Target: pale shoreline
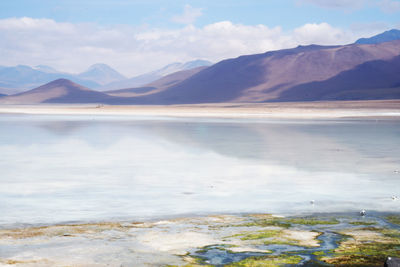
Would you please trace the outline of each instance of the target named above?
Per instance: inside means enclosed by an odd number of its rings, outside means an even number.
[[[397,246],[398,242],[397,236],[400,232],[398,229],[399,215],[362,217],[356,216],[328,216],[286,217],[260,213],[253,213],[245,215],[213,215],[197,217],[187,217],[145,222],[136,221],[71,224],[63,224],[15,229],[0,229],[0,247],[4,249],[0,254],[0,266],[157,266],[245,266],[278,266],[306,264],[315,261],[322,264],[343,264],[350,266],[346,255],[354,254],[353,246],[368,248],[368,253],[358,253],[364,264],[374,266],[383,262],[387,256],[398,256]],[[371,253],[380,257],[372,257]],[[384,248],[387,252],[383,253]]]
[[[227,118],[277,118],[300,119],[328,119],[351,118],[375,118],[400,119],[400,100],[385,100],[383,101],[352,101],[318,102],[299,102],[277,103],[258,103],[254,104],[238,103],[210,104],[158,106],[137,105],[133,106],[129,105],[122,105],[74,104],[63,104],[58,105],[54,104],[30,105],[0,105],[0,114],[25,114],[58,115],[119,115],[142,116],[192,117]]]

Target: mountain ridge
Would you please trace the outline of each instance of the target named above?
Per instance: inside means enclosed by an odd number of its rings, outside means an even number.
[[[388,60],[400,54],[400,41],[393,41],[380,44],[364,45],[355,44],[342,46],[300,46],[295,48],[268,52],[261,54],[242,56],[221,61],[158,94],[140,97],[135,100],[136,103],[157,104],[182,104],[205,103],[236,102],[268,102],[278,98],[282,92],[300,84],[326,80],[368,61],[377,60]]]
[[[120,74],[106,64],[100,64],[104,67],[103,72],[96,74],[101,78],[91,77],[89,71],[92,66],[85,71],[79,74],[74,74],[61,72],[51,67],[44,65],[40,65],[32,67],[26,65],[8,66],[10,67],[2,66],[0,68],[0,87],[8,90],[17,93],[35,88],[39,86],[57,79],[61,79],[62,78],[67,79],[91,88],[97,88],[101,86],[97,79],[103,80],[108,79],[107,82],[112,75],[114,81],[118,77],[126,78]],[[108,70],[109,75],[104,70]]]
[[[100,92],[95,91],[66,79],[61,78],[50,82],[38,87],[31,90],[13,95],[0,98],[0,103],[7,104],[23,104],[27,103],[31,104],[46,103],[92,103],[103,102],[111,97]]]
[[[380,43],[393,41],[398,40],[400,40],[400,30],[394,29],[390,29],[392,30],[389,30],[371,37],[367,38],[361,38],[356,41],[355,44],[376,44]]]
[[[208,66],[212,64],[210,61],[202,60],[194,60],[189,62],[181,63],[177,62],[169,64],[161,68],[147,73],[132,77],[128,79],[117,82],[110,83],[101,87],[99,90],[103,91],[107,91],[125,88],[129,88],[142,87],[163,77],[176,72],[204,66]]]

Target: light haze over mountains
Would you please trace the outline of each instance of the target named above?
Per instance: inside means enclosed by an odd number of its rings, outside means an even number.
[[[57,79],[67,79],[93,89],[100,90],[106,90],[126,88],[130,87],[141,86],[156,80],[166,75],[182,70],[186,70],[201,66],[210,66],[211,62],[203,60],[197,60],[184,63],[172,63],[158,70],[128,79],[117,71],[105,64],[98,63],[91,66],[84,72],[77,74],[73,74],[61,72],[49,66],[44,65],[40,65],[33,67],[21,65],[10,67],[0,66],[0,93],[7,94],[13,94],[25,91],[39,86]]]

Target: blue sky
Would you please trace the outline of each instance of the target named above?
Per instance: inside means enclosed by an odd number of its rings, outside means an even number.
[[[128,76],[153,69],[174,61],[184,61],[199,58],[215,61],[244,54],[259,53],[271,50],[291,47],[301,44],[344,44],[354,42],[357,38],[372,35],[393,28],[400,28],[400,0],[242,0],[221,0],[217,1],[197,0],[188,1],[134,0],[0,0],[0,48],[3,52],[0,56],[0,65],[13,65],[22,64],[31,65],[46,64],[70,72],[79,72],[94,63],[103,62],[116,68]]]
[[[182,12],[182,8],[187,4],[193,7],[202,9],[202,16],[198,18],[195,24],[201,26],[220,21],[228,20],[232,22],[249,25],[262,24],[270,26],[281,26],[285,29],[290,29],[306,23],[315,23],[326,22],[336,26],[349,27],[353,24],[376,23],[397,26],[400,22],[399,10],[388,11],[381,7],[385,5],[390,9],[390,3],[398,3],[400,9],[400,1],[396,0],[388,1],[328,1],[270,0],[229,0],[207,1],[201,0],[193,1],[175,0],[171,1],[153,0],[30,0],[1,0],[0,5],[0,18],[18,17],[51,18],[57,21],[77,23],[82,22],[93,22],[105,25],[114,24],[140,25],[144,24],[161,27],[177,27],[176,23],[171,21],[171,17]],[[337,8],[326,2],[337,2]]]

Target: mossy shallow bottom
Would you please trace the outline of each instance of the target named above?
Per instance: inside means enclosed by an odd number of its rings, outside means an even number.
[[[226,266],[231,267],[252,267],[271,266],[292,265],[299,264],[303,259],[303,258],[299,256],[287,255],[278,255],[280,256],[276,256],[254,257],[250,257],[245,259],[241,261],[226,265]]]
[[[338,248],[334,250],[329,257],[320,257],[320,260],[330,264],[337,265],[366,266],[381,266],[387,257],[400,257],[400,231],[395,229],[390,229],[378,227],[366,227],[362,228],[342,230],[339,232],[345,237],[340,243]]]
[[[294,266],[298,265],[311,266],[382,266],[387,256],[400,257],[400,215],[370,215],[365,217],[346,215],[325,215],[301,217],[279,217],[266,214],[253,214],[249,215],[227,215],[181,218],[151,222],[97,223],[47,226],[17,229],[0,229],[0,265],[9,266],[136,266],[265,266]]]

